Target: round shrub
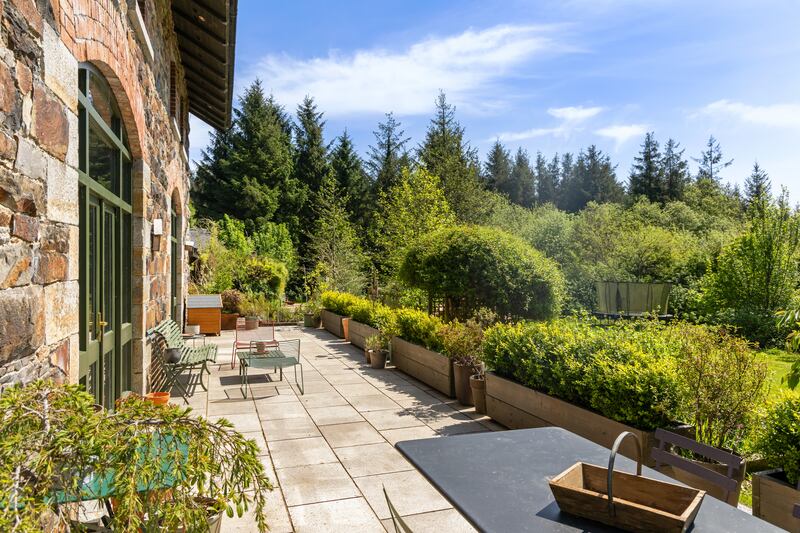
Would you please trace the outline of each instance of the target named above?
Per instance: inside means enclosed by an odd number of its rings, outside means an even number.
[[[786,392],[779,400],[771,404],[763,421],[763,425],[756,440],[756,449],[760,452],[770,465],[782,468],[789,483],[795,486],[800,480],[800,395]]]
[[[556,263],[548,258],[521,239],[499,229],[475,226],[456,226],[442,229],[422,238],[408,250],[400,270],[400,276],[409,285],[425,290],[432,298],[445,298],[445,313],[450,318],[468,318],[478,308],[484,307],[494,310],[501,318],[520,317],[535,319],[546,319],[559,315],[564,295],[564,278]]]
[[[245,259],[243,263],[239,265],[234,283],[239,290],[246,293],[262,294],[271,299],[279,298],[283,296],[288,276],[288,270],[284,264],[269,258],[254,256]]]

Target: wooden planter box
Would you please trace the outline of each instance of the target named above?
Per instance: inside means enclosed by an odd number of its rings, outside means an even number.
[[[642,443],[644,463],[652,467],[655,463],[651,457],[651,450],[655,445],[654,431],[644,431],[608,418],[587,409],[537,391],[496,375],[491,372],[486,372],[486,407],[488,416],[500,423],[512,429],[554,426],[560,427],[610,449],[618,435],[624,431],[629,431],[638,437]],[[620,453],[635,460],[637,455],[634,442],[628,438],[621,446]],[[670,430],[684,434],[691,429],[688,425]]]
[[[321,317],[323,326],[326,330],[340,338],[344,338],[345,336],[344,327],[342,321],[345,317],[324,309],[321,312]]]
[[[800,491],[783,480],[782,471],[778,470],[770,470],[754,473],[752,477],[752,491],[753,515],[793,533],[800,533],[800,519],[793,517],[793,505],[800,503]]]
[[[221,326],[222,330],[236,330],[236,322],[239,317],[239,313],[221,313]]]
[[[448,357],[397,337],[393,337],[391,347],[391,361],[398,369],[412,376],[449,397],[454,397],[455,393],[452,362]]]
[[[379,331],[377,329],[365,324],[350,319],[349,324],[349,336],[351,344],[363,349],[365,348],[365,339],[371,336],[378,335]]]

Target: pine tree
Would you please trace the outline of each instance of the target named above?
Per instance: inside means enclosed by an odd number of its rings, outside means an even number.
[[[308,186],[312,194],[318,191],[323,179],[328,175],[328,168],[323,133],[325,123],[322,119],[323,113],[317,111],[317,107],[313,100],[310,96],[306,96],[303,101],[298,107],[297,112],[298,123],[295,129],[295,133],[297,149],[296,157],[295,174],[297,178]]]
[[[644,196],[652,202],[664,202],[666,189],[659,145],[654,136],[654,132],[648,132],[641,146],[641,151],[634,159],[629,178],[628,193],[633,196]]]
[[[610,158],[594,145],[590,145],[585,151],[581,151],[575,165],[572,180],[565,192],[565,209],[574,213],[584,208],[588,202],[593,201],[600,203],[621,201],[624,195],[624,189],[616,179],[615,168],[610,162]]]
[[[329,172],[323,179],[315,196],[314,207],[315,220],[312,233],[309,240],[309,247],[314,267],[309,282],[319,290],[334,290],[355,293],[361,293],[367,284],[362,270],[364,263],[355,229],[349,219],[346,207],[346,196],[339,187],[333,172]]]
[[[352,220],[363,227],[366,222],[369,209],[372,203],[372,196],[371,185],[363,167],[362,161],[356,152],[351,138],[346,129],[343,134],[337,138],[336,143],[330,154],[330,165],[339,188],[347,197],[346,208]]]
[[[558,154],[554,155],[551,161],[547,163],[542,155],[538,152],[536,164],[536,180],[537,200],[539,204],[551,204],[555,205],[557,201],[557,193],[559,185],[559,175],[560,163]]]
[[[713,183],[719,184],[721,180],[720,174],[722,170],[728,167],[733,163],[733,159],[724,162],[722,150],[719,143],[712,134],[707,141],[706,148],[701,154],[700,158],[691,158],[699,164],[697,181],[708,180]]]
[[[577,187],[575,172],[575,167],[573,155],[567,151],[561,158],[561,162],[559,174],[559,185],[557,195],[557,206],[561,209],[567,211],[569,206],[572,202],[570,191]]]
[[[392,113],[386,113],[386,120],[378,124],[378,130],[373,132],[375,139],[375,145],[369,147],[369,155],[366,166],[377,191],[386,190],[397,182],[401,174],[402,168],[410,166],[410,159],[405,147],[410,138],[405,136],[400,123],[394,117]]]
[[[484,165],[484,171],[483,175],[484,183],[487,189],[494,191],[498,191],[498,185],[510,180],[512,162],[510,153],[502,144],[499,140],[496,140],[487,154],[487,159]]]
[[[767,173],[760,166],[756,161],[751,172],[747,178],[744,185],[745,204],[748,209],[757,204],[763,201],[769,201],[771,197],[771,181]]]
[[[685,150],[680,148],[680,144],[671,138],[664,144],[664,150],[661,161],[661,172],[664,178],[665,190],[665,200],[670,201],[683,200],[684,192],[686,186],[690,181],[690,176],[688,168],[688,163],[683,156]]]
[[[427,130],[425,140],[418,149],[418,158],[421,165],[429,172],[439,177],[448,202],[460,220],[466,222],[476,222],[482,215],[484,208],[481,197],[481,185],[478,180],[480,170],[477,160],[476,151],[468,146],[464,139],[464,129],[455,118],[455,108],[447,102],[445,94],[441,92],[436,100],[436,112]]]
[[[524,149],[520,148],[516,152],[509,182],[503,187],[499,186],[497,191],[507,195],[510,201],[519,205],[530,207],[534,204],[535,175],[531,167],[529,156]]]
[[[244,222],[248,231],[253,232],[266,222],[286,223],[292,235],[298,235],[300,224],[297,216],[307,201],[307,189],[294,179],[291,140],[284,127],[282,109],[271,99],[265,99],[260,81],[256,79],[240,98],[231,129],[214,135],[210,150],[205,152],[195,174],[193,189],[198,216],[220,220],[225,213],[232,213]]]

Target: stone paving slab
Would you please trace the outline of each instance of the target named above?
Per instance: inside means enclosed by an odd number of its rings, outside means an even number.
[[[401,514],[415,532],[463,532],[474,531],[424,477],[393,447],[396,442],[452,434],[505,429],[499,425],[390,366],[383,370],[371,369],[365,362],[363,351],[323,330],[294,327],[278,327],[275,335],[279,340],[299,339],[305,380],[305,395],[295,386],[293,369],[284,372],[284,381],[270,371],[251,373],[247,399],[242,395],[239,369],[230,366],[233,331],[206,340],[219,346],[218,365],[213,366],[207,393],[198,387],[188,403],[193,409],[213,420],[225,418],[257,444],[263,463],[275,487],[268,500],[268,519],[272,532],[348,532],[393,531],[383,492],[384,486]],[[241,518],[223,519],[222,532],[257,532],[251,513]],[[172,401],[183,405],[182,398],[176,397]]]

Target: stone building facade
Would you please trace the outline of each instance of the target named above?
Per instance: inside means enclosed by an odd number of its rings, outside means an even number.
[[[203,2],[147,0],[0,0],[0,387],[44,377],[85,385],[95,393],[99,403],[110,405],[121,390],[147,391],[151,352],[146,331],[171,315],[180,322],[186,286],[186,255],[183,242],[188,225],[189,164],[188,157],[188,114],[190,110],[216,127],[226,127],[229,120],[236,0],[207,0]],[[217,33],[219,54],[199,36]],[[205,52],[226,60],[224,65],[202,60]],[[214,88],[203,85],[216,81],[211,74],[223,76]]]

